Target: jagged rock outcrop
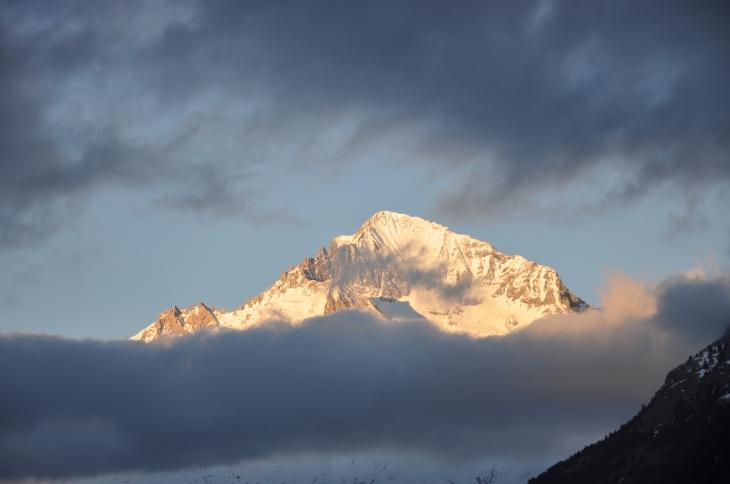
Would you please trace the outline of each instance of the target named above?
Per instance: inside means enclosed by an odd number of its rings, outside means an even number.
[[[537,477],[530,480],[529,484],[628,483],[708,483],[730,482],[730,335],[727,331],[724,336],[669,373],[663,385],[648,404],[635,417],[602,440],[585,448],[568,459],[553,466]]]
[[[353,292],[340,290],[339,288],[335,288],[327,294],[327,298],[324,309],[324,315],[332,313],[342,309],[359,309],[373,312],[383,317],[382,313],[370,299]]]
[[[518,329],[545,315],[586,310],[589,306],[568,290],[553,269],[524,259],[520,256],[509,256],[499,252],[489,243],[451,232],[447,227],[416,217],[386,211],[377,213],[352,235],[336,237],[327,250],[323,247],[317,254],[290,268],[269,288],[230,313],[211,310],[209,318],[200,327],[221,326],[242,329],[274,320],[287,321],[295,324],[309,317],[327,314],[340,309],[353,308],[368,310],[380,315],[388,312],[386,305],[398,302],[409,305],[412,310],[445,330],[467,332],[475,336],[499,335]],[[159,320],[133,338],[148,341],[167,335],[185,334],[196,325],[189,321],[191,308],[170,319]]]
[[[162,312],[154,323],[139,333],[135,339],[139,339],[149,341],[171,336],[180,336],[189,333],[195,332],[205,328],[217,327],[219,323],[214,312],[216,308],[210,308],[201,302],[189,309],[181,311],[176,305],[170,309]]]

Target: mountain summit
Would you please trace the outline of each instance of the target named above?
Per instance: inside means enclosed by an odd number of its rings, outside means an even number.
[[[244,329],[270,321],[285,321],[294,324],[310,317],[323,315],[347,308],[365,310],[391,320],[423,318],[448,331],[466,332],[474,336],[502,335],[525,326],[544,315],[581,311],[590,307],[565,287],[554,269],[528,261],[519,255],[509,256],[498,252],[491,244],[452,232],[446,227],[420,218],[382,210],[374,215],[352,235],[340,236],[332,240],[329,249],[321,248],[317,255],[289,268],[273,285],[232,312],[207,306],[202,303],[185,310],[174,307],[160,314],[158,320],[131,338],[146,341],[194,332],[204,328],[222,327]]]

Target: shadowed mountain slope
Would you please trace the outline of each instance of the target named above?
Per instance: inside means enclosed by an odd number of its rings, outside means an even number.
[[[730,327],[725,335],[670,372],[665,382],[652,399],[636,416],[601,441],[588,446],[565,461],[559,462],[537,477],[530,480],[529,484],[615,483],[713,483],[730,482]]]

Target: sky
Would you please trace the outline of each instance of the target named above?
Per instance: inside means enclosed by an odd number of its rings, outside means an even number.
[[[504,480],[569,454],[629,418],[662,382],[667,371],[721,334],[728,321],[730,242],[730,12],[727,2],[576,1],[472,2],[74,2],[5,1],[0,1],[0,291],[1,449],[0,478],[80,478],[134,473],[135,479],[184,479],[189,466],[212,471],[222,483],[230,466],[261,462],[262,476],[279,465],[319,473],[335,464],[401,459],[401,476],[414,476],[442,458],[445,468],[480,472],[496,462]],[[584,318],[547,320],[523,335],[488,342],[447,337],[415,324],[391,329],[351,312],[317,321],[298,329],[192,338],[169,348],[149,348],[124,342],[171,306],[188,307],[199,302],[231,310],[267,288],[279,275],[340,235],[351,234],[379,209],[426,218],[557,270],[570,291],[602,310]],[[321,351],[299,371],[327,397],[320,403],[288,372],[299,365],[283,356],[315,345]],[[232,380],[244,381],[260,396],[248,402],[258,423],[233,411],[249,394],[226,384]],[[203,441],[199,448],[176,449],[170,428],[188,421],[181,442]],[[237,429],[236,435],[261,435],[262,421],[270,431],[269,441],[221,437],[225,428]],[[290,401],[265,383],[278,379],[290,386]],[[146,441],[170,452],[141,454]],[[40,464],[29,450],[47,442]],[[166,409],[173,414],[156,426],[149,422]],[[453,410],[435,396],[454,394]],[[240,348],[257,349],[252,362]],[[253,364],[261,373],[237,373]],[[410,405],[408,417],[394,396]],[[380,382],[377,373],[401,376]],[[166,402],[186,402],[173,412]],[[210,389],[210,401],[195,396]]]

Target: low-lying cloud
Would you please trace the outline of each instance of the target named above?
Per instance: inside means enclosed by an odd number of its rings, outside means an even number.
[[[283,325],[238,332],[194,335],[161,345],[126,341],[73,340],[43,335],[4,335],[0,340],[0,479],[35,477],[64,478],[113,472],[170,470],[289,455],[373,451],[417,453],[467,461],[479,458],[536,459],[578,440],[586,442],[632,415],[659,387],[667,371],[719,335],[730,318],[728,280],[675,278],[653,287],[611,275],[603,299],[606,308],[581,314],[549,317],[509,336],[478,339],[445,333],[424,322],[389,323],[360,312],[343,311],[293,327]]]
[[[730,278],[724,278],[708,279],[704,277],[689,278],[681,274],[657,286],[659,294],[657,312],[655,319],[657,325],[666,329],[674,334],[681,335],[690,345],[697,345],[708,341],[717,335],[730,321]]]

